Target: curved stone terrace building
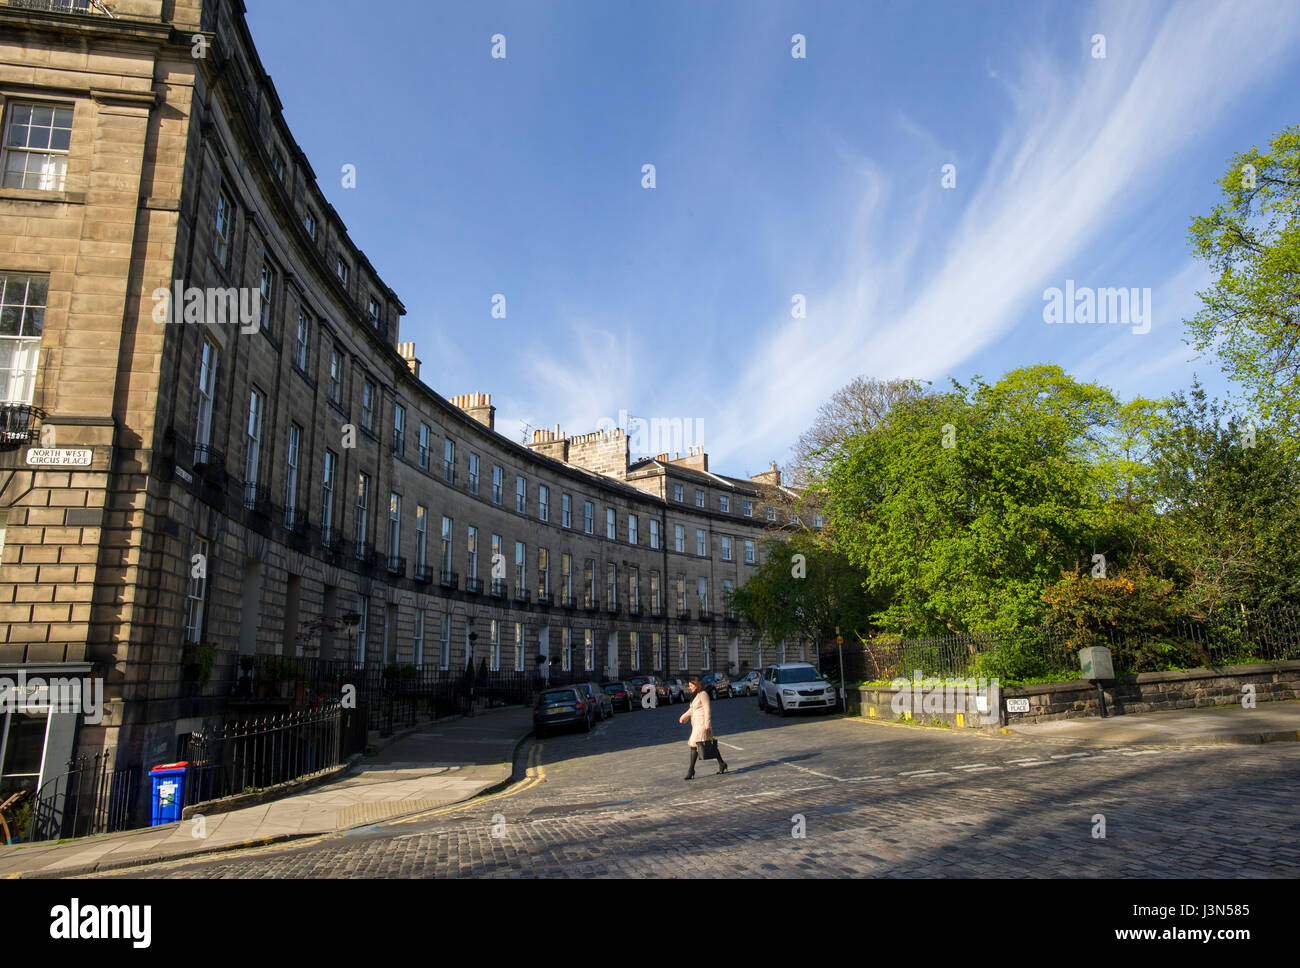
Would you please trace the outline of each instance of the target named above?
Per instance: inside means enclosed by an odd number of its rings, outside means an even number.
[[[305,656],[458,671],[485,660],[492,670],[583,669],[600,676],[641,672],[672,676],[802,657],[804,645],[758,644],[725,609],[725,594],[753,574],[766,529],[794,527],[795,493],[781,487],[777,467],[750,480],[713,474],[703,449],[636,459],[623,429],[567,436],[556,427],[520,445],[494,431],[495,409],[486,393],[444,398],[423,382],[413,344],[397,342],[404,306],[348,234],[285,122],[236,0],[0,0],[0,300],[0,677],[39,676],[104,683],[103,716],[59,708],[0,711],[0,791],[36,786],[59,771],[74,751],[113,750],[118,762],[150,765],[175,757],[185,735],[225,715],[230,679],[188,672],[208,661],[224,676],[241,655]]]

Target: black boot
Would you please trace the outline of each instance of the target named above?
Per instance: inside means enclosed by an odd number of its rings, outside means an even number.
[[[698,752],[696,748],[691,747],[690,752],[690,763],[688,773],[684,778],[686,780],[690,780],[694,778],[695,772],[695,767],[698,757]]]
[[[726,773],[728,769],[727,763],[719,758],[719,768],[717,771],[717,775],[721,775]]]

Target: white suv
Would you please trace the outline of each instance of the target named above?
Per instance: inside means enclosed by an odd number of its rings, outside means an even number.
[[[777,712],[783,716],[792,710],[813,708],[835,710],[837,703],[835,687],[820,675],[815,667],[808,662],[771,665],[764,670],[759,689],[758,702],[760,710]]]

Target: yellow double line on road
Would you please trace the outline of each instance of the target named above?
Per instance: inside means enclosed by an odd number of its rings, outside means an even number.
[[[525,777],[517,786],[509,787],[494,794],[474,798],[460,803],[425,811],[395,820],[386,822],[384,826],[410,823],[463,811],[477,807],[485,803],[514,796],[533,788],[546,780],[546,775],[540,761],[544,744],[536,743],[530,751]]]

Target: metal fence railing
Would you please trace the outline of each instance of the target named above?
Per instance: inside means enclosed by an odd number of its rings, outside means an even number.
[[[99,753],[92,756],[80,755],[68,763],[68,771],[44,784],[33,799],[31,824],[27,836],[27,840],[55,840],[123,830],[136,825],[135,811],[140,785],[141,770],[136,767],[117,769],[111,767],[112,753]]]
[[[1225,610],[1197,620],[1179,620],[1164,627],[1137,631],[1112,628],[1084,631],[1049,626],[1012,633],[969,634],[870,642],[846,655],[853,669],[849,677],[883,681],[920,675],[931,678],[994,677],[1007,681],[1067,676],[1080,670],[1078,651],[1089,644],[1109,647],[1117,675],[1177,669],[1300,659],[1300,607],[1282,606],[1258,611]]]
[[[208,729],[190,735],[186,758],[188,763],[185,787],[186,804],[191,805],[251,790],[259,790],[325,770],[341,763],[345,712],[339,703],[330,703],[319,708],[299,710],[262,718],[230,722],[215,730]]]

